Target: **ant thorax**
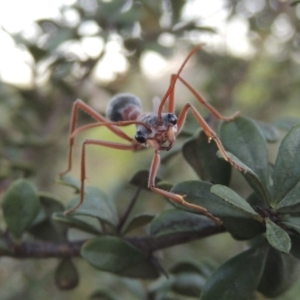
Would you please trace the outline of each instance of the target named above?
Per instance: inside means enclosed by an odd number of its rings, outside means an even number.
[[[154,113],[144,113],[139,116],[138,120],[147,124],[151,129],[151,130],[142,125],[137,125],[137,130],[135,138],[138,142],[147,146],[151,146],[159,150],[169,150],[174,144],[177,131],[177,118],[175,114],[171,113],[162,113],[161,118],[159,118],[158,114]]]

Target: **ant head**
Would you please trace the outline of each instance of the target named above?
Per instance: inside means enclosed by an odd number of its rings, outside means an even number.
[[[162,122],[167,125],[173,126],[177,124],[177,116],[175,114],[171,113],[165,113],[167,114],[162,114]]]
[[[137,130],[135,137],[136,141],[142,144],[143,144],[147,141],[148,135],[146,134],[147,133],[141,130]]]

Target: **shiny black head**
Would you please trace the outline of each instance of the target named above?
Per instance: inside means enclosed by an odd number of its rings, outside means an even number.
[[[168,113],[167,116],[166,114],[168,122],[172,124],[172,125],[176,125],[177,123],[177,117],[176,115],[172,113]]]
[[[142,144],[144,144],[146,142],[147,138],[146,134],[144,134],[146,133],[140,130],[139,129],[136,133],[135,137],[136,141]]]

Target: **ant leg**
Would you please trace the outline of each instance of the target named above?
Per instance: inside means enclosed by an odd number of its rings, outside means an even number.
[[[174,93],[174,89],[176,82],[180,75],[183,69],[187,63],[188,61],[195,53],[196,52],[203,47],[204,44],[200,44],[196,46],[195,46],[187,56],[184,61],[181,65],[177,73],[171,78],[171,82],[168,89],[166,93],[162,99],[158,110],[158,114],[160,121],[163,108],[164,105],[168,98],[169,98],[170,94]]]
[[[131,138],[115,125],[111,124],[110,124],[109,120],[108,120],[92,108],[81,100],[80,101],[79,99],[74,102],[72,110],[70,129],[69,138],[69,146],[68,161],[68,165],[67,169],[63,172],[60,173],[60,177],[61,176],[67,173],[71,170],[72,166],[72,159],[73,149],[75,137],[76,134],[73,134],[76,129],[77,118],[78,114],[78,110],[80,109],[82,110],[91,116],[97,121],[101,122],[105,122],[108,129],[110,130],[120,137],[130,142],[134,142],[134,139]]]
[[[206,122],[202,116],[200,114],[195,108],[194,106],[189,103],[187,103],[183,108],[178,118],[178,129],[177,134],[181,131],[187,115],[188,109],[191,109],[194,115],[199,123],[203,129],[209,140],[209,141],[214,140],[224,159],[230,163],[233,166],[240,171],[246,172],[246,170],[235,162],[228,156],[224,147],[221,141],[218,137],[217,135]]]
[[[131,144],[131,145],[113,142],[91,139],[85,139],[82,145],[81,160],[81,174],[80,179],[81,183],[80,194],[80,200],[78,204],[74,207],[64,212],[65,217],[66,216],[75,211],[81,206],[84,200],[84,190],[85,186],[84,182],[86,178],[86,165],[85,163],[86,153],[85,153],[87,144],[88,145],[96,145],[122,150],[133,150],[137,147],[136,146],[135,144]]]
[[[178,79],[186,86],[199,102],[207,108],[218,120],[231,121],[238,117],[240,114],[240,112],[237,112],[232,115],[233,116],[227,117],[223,116],[212,106],[192,87],[189,83],[182,78],[183,77],[178,76]]]
[[[183,196],[166,191],[155,187],[155,179],[158,169],[160,165],[160,151],[155,149],[155,153],[151,165],[148,186],[151,190],[161,195],[170,199],[175,202],[183,205],[187,207],[188,208],[195,210],[206,216],[212,220],[218,225],[222,224],[222,222],[207,211],[204,207],[194,204],[188,202],[184,200]]]
[[[174,86],[171,90],[169,96],[168,108],[168,112],[173,113],[175,112],[175,85],[176,79],[177,79],[175,74],[172,74],[171,77],[170,82],[170,86]],[[180,78],[179,75],[178,78]]]

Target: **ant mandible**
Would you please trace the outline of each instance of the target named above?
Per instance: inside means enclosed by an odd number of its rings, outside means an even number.
[[[66,171],[61,173],[61,176],[69,172],[72,166],[72,154],[75,136],[81,132],[87,129],[99,126],[105,126],[115,134],[129,143],[129,144],[93,139],[85,139],[82,145],[81,160],[81,178],[80,201],[75,207],[65,211],[65,216],[75,211],[84,202],[84,182],[86,177],[85,152],[87,145],[97,145],[122,150],[138,150],[150,146],[154,147],[154,155],[149,174],[148,187],[155,192],[187,207],[200,212],[220,225],[220,221],[212,215],[203,207],[185,201],[184,196],[160,189],[155,186],[155,180],[160,164],[160,150],[168,150],[172,148],[178,135],[183,127],[188,111],[191,110],[196,119],[199,123],[207,136],[209,141],[213,140],[217,146],[224,159],[236,168],[242,172],[243,168],[233,161],[227,154],[219,138],[192,104],[186,103],[177,117],[174,113],[175,109],[174,94],[174,90],[177,80],[181,81],[200,103],[206,107],[218,120],[231,121],[239,115],[239,111],[229,117],[224,117],[217,111],[188,83],[180,76],[181,72],[192,55],[204,45],[200,44],[193,48],[184,61],[176,74],[172,74],[170,84],[166,93],[160,103],[157,110],[153,112],[142,113],[140,100],[132,94],[119,94],[112,98],[108,105],[107,112],[108,120],[92,108],[80,100],[76,100],[73,106],[70,129],[69,144],[68,167]],[[83,110],[94,118],[98,122],[82,126],[76,129],[77,115],[79,109]],[[137,128],[135,139],[129,136],[118,127],[135,124]],[[163,112],[163,107],[168,100],[168,112]]]

